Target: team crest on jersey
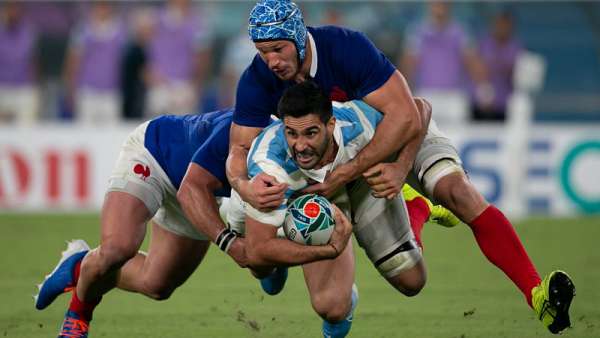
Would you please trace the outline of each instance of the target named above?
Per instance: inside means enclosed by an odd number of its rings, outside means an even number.
[[[142,165],[144,164],[137,163],[133,168],[133,172],[138,175],[139,175],[141,179],[145,181],[150,175],[150,168],[146,165]]]

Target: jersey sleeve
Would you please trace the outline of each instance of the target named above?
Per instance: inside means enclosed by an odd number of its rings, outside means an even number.
[[[269,212],[264,212],[254,208],[249,203],[245,203],[246,215],[262,223],[271,225],[275,227],[279,227],[283,225],[288,202],[291,195],[296,191],[291,188],[288,188],[285,194],[284,201],[280,206]],[[250,167],[249,170],[249,175],[253,178],[260,173],[264,172],[265,173],[274,176],[278,182],[290,184],[292,181],[290,176],[286,173],[284,169],[272,162],[267,160],[260,160],[262,161],[255,162],[252,170],[253,176],[250,172]]]
[[[348,77],[349,82],[355,90],[355,94],[357,98],[362,98],[382,86],[392,75],[396,68],[387,58],[363,33],[357,32],[353,32],[348,35],[344,48],[344,53],[341,54],[342,59],[343,71]]]
[[[234,110],[233,122],[242,126],[263,128],[270,124],[270,115],[276,113],[277,108],[273,101],[272,95],[262,82],[258,73],[257,61],[258,56],[256,56],[252,64],[245,70],[240,79],[237,87],[235,111]]]
[[[248,159],[248,174],[251,180],[262,172],[275,177],[278,182],[288,184],[288,188],[284,197],[284,201],[279,207],[272,211],[268,212],[263,212],[255,209],[247,203],[245,207],[248,216],[262,223],[269,224],[279,228],[283,224],[288,201],[293,194],[306,186],[306,180],[301,178],[294,174],[296,170],[287,164],[287,148],[276,139],[277,127],[269,127],[260,134],[252,145]]]
[[[355,109],[356,114],[359,116],[359,120],[364,124],[368,123],[370,128],[376,129],[379,124],[383,118],[383,114],[378,111],[363,101],[361,100],[355,100],[351,102],[359,109]]]
[[[229,137],[229,123],[223,122],[218,124],[206,140],[196,151],[193,156],[191,161],[199,165],[216,177],[224,185],[228,185],[228,181],[226,175],[225,163],[228,155]]]

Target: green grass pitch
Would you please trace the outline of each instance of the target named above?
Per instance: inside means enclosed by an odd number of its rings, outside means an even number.
[[[466,225],[450,230],[428,223],[423,234],[428,275],[428,284],[418,297],[407,298],[396,292],[380,277],[356,244],[357,282],[360,292],[360,299],[350,337],[436,337],[458,338],[489,337],[548,337],[552,336],[536,319],[518,290],[499,270],[486,261]],[[240,269],[226,256],[212,247],[204,261],[187,283],[177,290],[169,300],[161,302],[153,301],[140,295],[117,291],[109,293],[98,308],[91,326],[91,337],[319,337],[321,321],[310,307],[300,268],[293,268],[284,292],[274,297],[265,295],[247,270]],[[68,296],[62,296],[45,311],[35,311],[31,295],[35,293],[35,285],[54,267],[67,239],[84,238],[92,245],[98,244],[98,215],[8,215],[0,215],[0,337],[55,337],[68,301]],[[573,327],[563,336],[576,338],[600,336],[600,218],[596,217],[565,219],[533,218],[517,224],[516,228],[537,267],[542,275],[556,268],[567,270],[575,282],[578,291],[571,310]]]

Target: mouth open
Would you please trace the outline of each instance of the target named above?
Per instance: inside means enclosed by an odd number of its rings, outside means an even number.
[[[303,153],[297,153],[296,156],[296,161],[301,164],[307,164],[311,162],[313,160],[314,156],[313,154]]]

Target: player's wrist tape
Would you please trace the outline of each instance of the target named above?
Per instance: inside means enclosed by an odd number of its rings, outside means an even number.
[[[237,233],[234,231],[228,228],[224,228],[219,234],[216,239],[215,243],[220,249],[226,253],[228,252],[232,244],[237,237]]]

